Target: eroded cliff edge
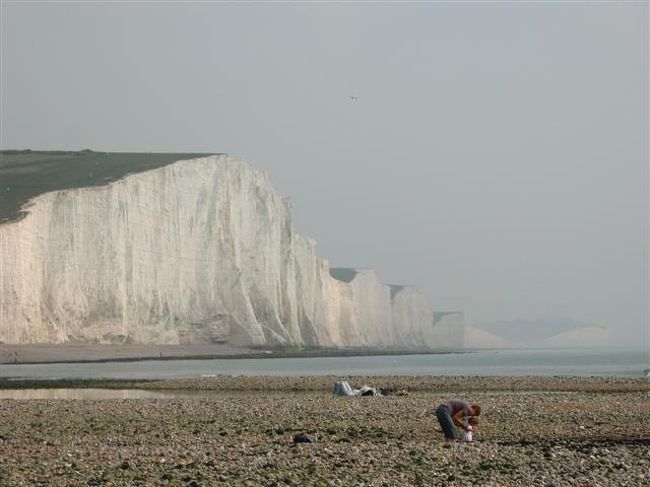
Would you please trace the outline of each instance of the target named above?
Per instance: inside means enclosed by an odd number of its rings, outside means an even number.
[[[455,332],[440,333],[434,325],[432,305],[416,288],[383,285],[373,270],[351,270],[345,280],[315,253],[315,242],[293,231],[289,201],[276,193],[265,173],[226,155],[214,155],[175,162],[166,166],[128,176],[104,186],[69,189],[43,194],[31,200],[28,213],[21,220],[0,225],[0,341],[7,343],[61,343],[73,341],[97,343],[191,343],[226,342],[242,345],[294,344],[320,346],[462,347],[462,319],[450,325]]]

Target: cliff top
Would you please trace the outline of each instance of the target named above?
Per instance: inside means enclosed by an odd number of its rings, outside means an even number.
[[[26,212],[20,208],[31,199],[41,194],[53,191],[84,187],[103,186],[131,174],[158,168],[180,160],[212,155],[205,153],[137,153],[115,152],[96,152],[88,149],[79,151],[34,151],[28,150],[0,150],[0,224],[20,219]]]

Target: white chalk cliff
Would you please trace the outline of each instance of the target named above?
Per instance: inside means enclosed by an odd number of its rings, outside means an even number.
[[[65,190],[43,194],[31,200],[28,214],[21,220],[0,225],[0,343],[60,343],[74,341],[101,343],[199,343],[225,341],[235,344],[293,344],[329,346],[462,347],[463,326],[462,316],[444,326],[433,326],[433,308],[416,288],[383,285],[372,270],[330,270],[328,262],[316,255],[314,241],[293,231],[289,201],[275,193],[266,174],[228,156],[219,155],[176,162],[165,167],[131,175],[105,186]]]

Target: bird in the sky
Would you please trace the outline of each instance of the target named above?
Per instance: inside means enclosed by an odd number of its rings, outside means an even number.
[[[358,99],[358,97],[356,96],[349,96],[349,99],[352,101],[357,101]]]

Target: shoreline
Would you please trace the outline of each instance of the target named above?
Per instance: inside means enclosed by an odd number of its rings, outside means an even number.
[[[357,348],[260,347],[237,347],[225,344],[177,345],[114,345],[80,344],[50,345],[44,344],[24,345],[0,344],[0,365],[63,364],[156,361],[183,360],[245,359],[297,358],[326,357],[377,356],[472,353],[476,350],[436,349],[390,349],[361,347]]]
[[[64,378],[50,379],[0,378],[0,389],[89,389],[94,388],[117,389],[133,389],[167,391],[265,393],[330,392],[334,382],[344,380],[359,386],[366,384],[378,389],[393,391],[403,390],[412,393],[483,393],[487,392],[504,393],[565,393],[569,392],[592,393],[647,393],[650,388],[650,383],[646,378],[558,376],[363,376],[356,375],[336,376],[265,376],[261,374],[254,376],[217,375],[208,377],[177,379],[76,379]]]

